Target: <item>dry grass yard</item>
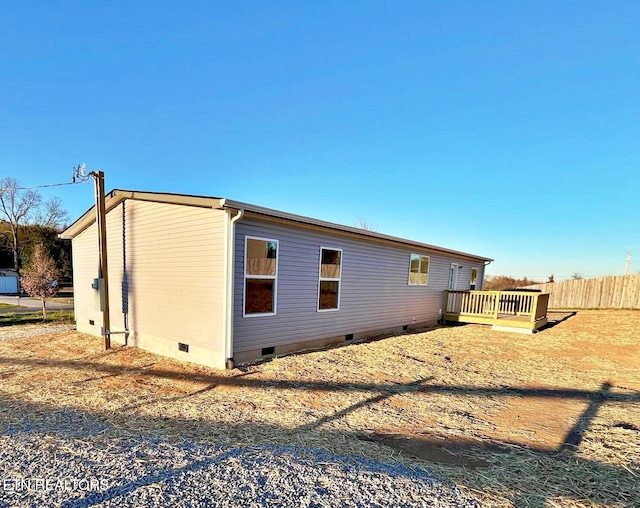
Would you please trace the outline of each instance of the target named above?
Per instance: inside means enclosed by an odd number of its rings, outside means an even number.
[[[102,352],[100,339],[73,332],[66,332],[0,341],[0,427],[7,428],[69,410],[101,419],[109,428],[125,436],[148,432],[168,440],[192,439],[232,445],[279,444],[326,449],[339,454],[357,455],[384,461],[399,461],[433,470],[484,501],[487,506],[548,507],[640,506],[640,311],[582,311],[535,335],[505,334],[475,325],[443,328],[283,358],[228,373],[187,365],[125,346]]]

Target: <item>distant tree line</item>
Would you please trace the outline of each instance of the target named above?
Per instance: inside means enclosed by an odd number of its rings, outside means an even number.
[[[514,277],[499,275],[501,276],[486,276],[484,280],[483,290],[490,290],[499,291],[514,288],[518,288],[541,283],[528,279],[526,276],[521,279],[512,278]]]
[[[483,289],[488,290],[493,290],[498,291],[513,288],[519,288],[537,284],[542,284],[542,282],[529,279],[526,276],[522,279],[518,279],[508,276],[499,275],[501,276],[485,276],[484,281]],[[575,280],[584,279],[583,275],[579,272],[574,272],[571,277],[571,279]],[[555,282],[554,274],[550,274],[546,283],[551,283]]]
[[[62,278],[72,278],[71,250],[70,242],[59,239],[58,234],[65,228],[68,214],[57,197],[45,201],[37,190],[22,188],[18,180],[11,177],[0,178],[0,268],[12,268],[18,272],[30,266],[38,256],[50,256]],[[42,247],[42,252],[35,256],[38,246]]]
[[[20,226],[18,230],[18,267],[15,266],[13,245],[7,239],[6,232],[8,228],[6,222],[0,220],[0,268],[12,268],[20,272],[31,265],[37,245],[41,245],[45,254],[52,258],[64,279],[71,279],[72,273],[71,242],[57,238],[62,229],[36,225],[30,225]]]

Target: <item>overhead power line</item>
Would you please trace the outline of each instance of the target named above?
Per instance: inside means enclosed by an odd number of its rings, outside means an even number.
[[[74,182],[69,182],[61,183],[47,184],[31,186],[18,187],[0,188],[0,192],[6,191],[21,190],[27,190],[43,188],[62,186],[68,185],[72,185],[84,183],[89,183],[84,181],[78,181]]]
[[[97,174],[97,172],[86,173],[86,163],[82,163],[72,168],[72,181],[70,182],[47,184],[28,186],[1,188],[0,192],[20,190],[27,190],[62,186],[69,185],[73,185],[83,183],[87,183],[92,175]]]

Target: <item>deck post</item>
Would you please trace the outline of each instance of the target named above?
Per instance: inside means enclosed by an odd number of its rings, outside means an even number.
[[[449,310],[449,291],[445,289],[444,296],[443,313],[441,319],[443,325],[445,322],[445,316]]]
[[[539,293],[535,293],[533,299],[531,311],[530,316],[530,321],[531,323],[535,323],[536,317],[537,316],[538,298]]]

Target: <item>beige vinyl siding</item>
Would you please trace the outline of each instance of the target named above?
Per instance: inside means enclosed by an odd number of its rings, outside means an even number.
[[[109,277],[112,331],[124,331],[127,324],[130,332],[128,343],[161,354],[220,368],[224,367],[223,307],[224,285],[224,228],[226,213],[220,210],[131,200],[126,200],[107,214]],[[94,224],[74,238],[74,285],[76,289],[76,317],[79,330],[99,335],[102,320],[101,313],[94,308],[95,292],[91,287],[91,282],[97,275],[98,267],[96,225]],[[188,353],[178,351],[178,342],[190,345]],[[90,319],[94,320],[94,325],[89,324]]]
[[[253,219],[243,219],[237,224],[235,241],[234,352],[238,353],[271,347],[421,323],[433,323],[441,317],[444,292],[447,288],[451,262],[457,262],[470,267],[470,260],[417,249],[409,246],[383,244],[366,239],[360,239],[336,232],[321,232],[293,225],[289,226]],[[243,289],[244,240],[246,235],[279,240],[277,315],[260,317],[242,317]],[[319,260],[321,246],[342,249],[342,269],[339,310],[330,312],[317,312]],[[408,285],[410,257],[412,253],[429,255],[430,259],[428,285]]]
[[[74,310],[77,328],[81,332],[100,335],[101,314],[96,308],[96,293],[91,286],[93,279],[98,278],[98,249],[97,228],[94,224],[72,240],[73,277],[74,295]],[[94,325],[90,325],[90,320],[94,321]]]

